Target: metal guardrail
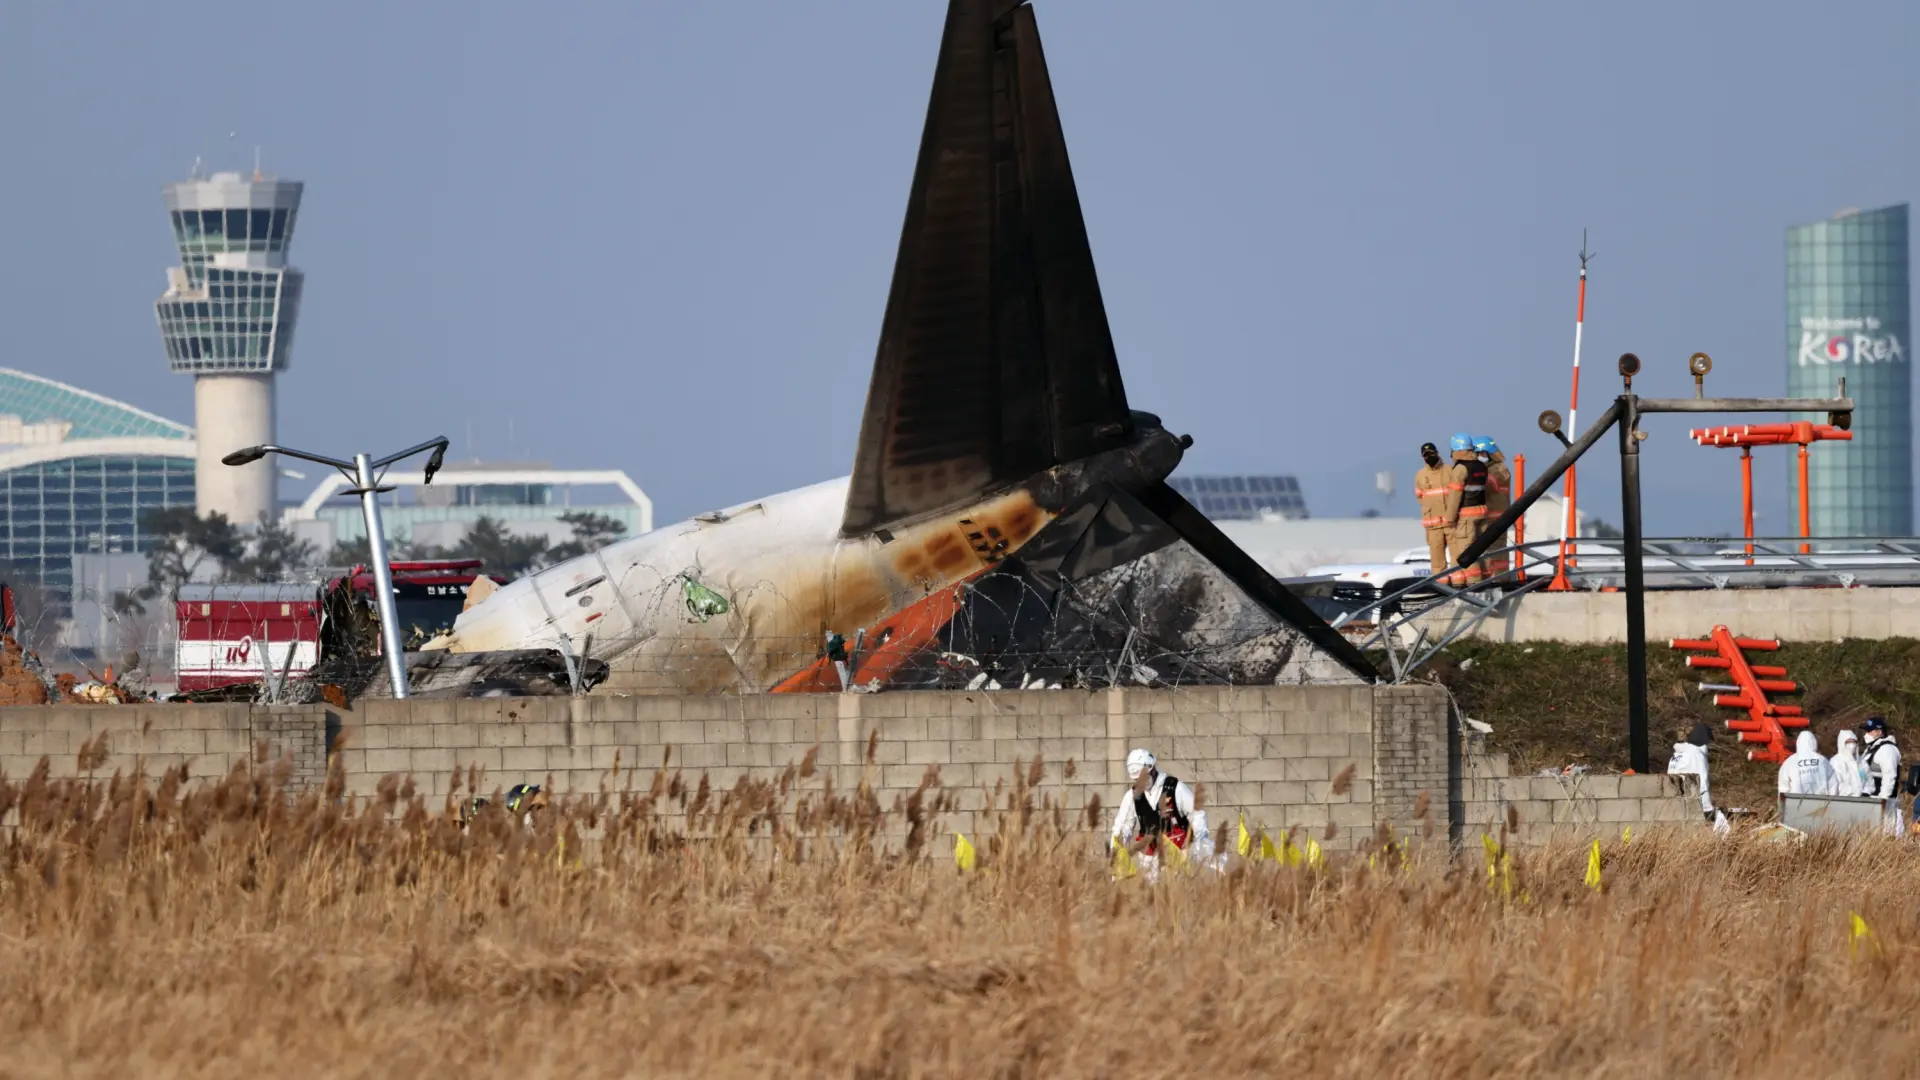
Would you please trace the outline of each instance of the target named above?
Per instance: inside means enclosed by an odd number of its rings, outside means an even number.
[[[1899,586],[1920,585],[1920,537],[1758,537],[1752,538],[1666,538],[1645,540],[1641,548],[1647,588],[1659,589]],[[1568,583],[1589,590],[1620,586],[1624,579],[1624,545],[1618,540],[1580,539],[1578,556],[1569,558]],[[1559,541],[1525,545],[1530,572],[1552,573]]]
[[[1644,540],[1641,551],[1647,589],[1690,589],[1920,586],[1920,537],[1815,537],[1697,538],[1682,537]],[[1456,588],[1444,582],[1454,569],[1419,578],[1333,620],[1333,625],[1349,632],[1373,624],[1359,648],[1384,652],[1395,682],[1402,681],[1452,642],[1475,631],[1496,609],[1515,597],[1545,589],[1555,576],[1560,542],[1555,539],[1493,549],[1487,557],[1505,556],[1511,569],[1468,587]],[[1581,538],[1568,560],[1568,584],[1589,592],[1624,586],[1626,553],[1620,540]],[[1420,620],[1449,604],[1459,609],[1445,634],[1435,639]],[[1407,627],[1413,635],[1411,643],[1401,640]]]

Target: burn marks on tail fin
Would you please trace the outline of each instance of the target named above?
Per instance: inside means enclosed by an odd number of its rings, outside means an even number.
[[[1057,464],[1124,445],[1134,433],[1033,11],[1009,0],[951,0],[862,426],[842,531],[851,536],[966,501]]]

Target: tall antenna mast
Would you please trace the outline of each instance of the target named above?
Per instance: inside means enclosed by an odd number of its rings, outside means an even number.
[[[1589,251],[1587,230],[1583,228],[1582,247],[1579,254],[1580,265],[1572,375],[1572,385],[1567,427],[1578,438],[1577,412],[1579,389],[1580,363],[1584,318],[1584,306],[1588,274],[1588,265],[1595,253]],[[1565,477],[1563,491],[1564,517],[1556,574],[1548,586],[1549,591],[1564,591],[1572,588],[1566,577],[1570,541],[1574,536],[1577,525],[1576,501],[1577,491],[1575,468],[1569,467]]]

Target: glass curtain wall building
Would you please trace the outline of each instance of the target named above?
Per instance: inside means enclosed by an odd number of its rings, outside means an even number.
[[[71,603],[75,555],[145,553],[152,545],[140,522],[150,509],[195,505],[194,430],[117,401],[46,378],[0,368],[0,555],[9,579],[36,582],[58,600]]]
[[[1912,408],[1908,205],[1902,204],[1869,211],[1846,210],[1829,220],[1789,228],[1787,235],[1787,393],[1799,397],[1832,397],[1843,375],[1856,404],[1851,441],[1815,443],[1809,451],[1810,532],[1816,536],[1909,536],[1913,528]],[[1789,486],[1796,508],[1799,495],[1797,455],[1788,454]],[[1825,415],[1794,417],[1824,423]]]

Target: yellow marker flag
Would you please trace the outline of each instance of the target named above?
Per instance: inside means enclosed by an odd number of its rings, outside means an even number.
[[[1260,835],[1260,859],[1271,861],[1281,861],[1281,857],[1272,840],[1263,830]]]
[[[1240,814],[1238,824],[1238,831],[1236,843],[1236,853],[1243,858],[1249,857],[1253,850],[1253,844],[1252,837],[1247,828],[1244,818],[1244,814]]]
[[[1137,872],[1135,864],[1125,845],[1116,845],[1114,857],[1114,874],[1117,879],[1132,878]]]
[[[1632,831],[1631,826],[1626,826],[1623,830],[1621,838],[1621,842],[1623,846],[1629,844],[1631,840]]]
[[[1601,870],[1601,850],[1599,840],[1594,840],[1590,848],[1586,872],[1584,878],[1584,885],[1596,891],[1600,890],[1602,885]]]
[[[1324,862],[1324,857],[1317,840],[1310,838],[1305,851],[1306,864],[1311,868],[1319,868]]]
[[[976,866],[976,850],[964,834],[955,833],[954,856],[955,865],[960,871],[967,872],[973,871]]]
[[[1850,955],[1857,955],[1858,950],[1862,943],[1869,940],[1871,936],[1871,931],[1863,918],[1856,912],[1850,912],[1850,934],[1849,939]]]
[[[1487,871],[1490,884],[1497,878],[1497,866],[1500,855],[1500,849],[1498,844],[1490,834],[1483,834],[1482,838],[1487,867]]]

